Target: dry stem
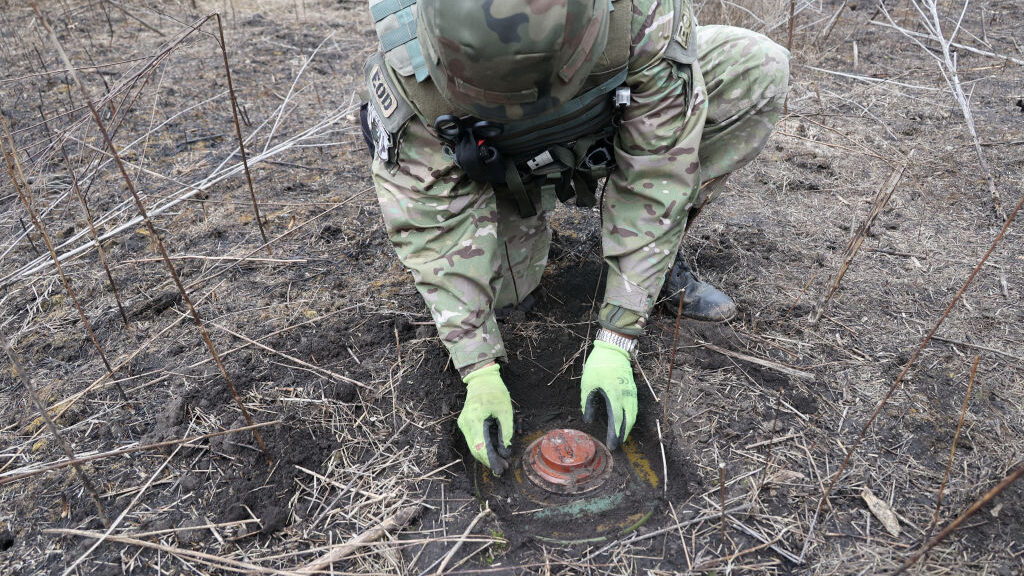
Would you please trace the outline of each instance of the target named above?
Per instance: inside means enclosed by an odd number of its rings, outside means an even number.
[[[0,343],[14,368],[29,394],[31,400],[53,436],[69,460],[76,460],[70,447],[47,412],[39,397],[30,377],[18,359],[16,354],[11,348],[5,335],[0,330]],[[80,465],[76,463],[72,466],[89,494],[97,509],[97,513],[105,526],[110,526],[110,521],[96,489]]]
[[[49,34],[51,40],[61,59],[83,96],[106,144],[115,162],[125,181],[126,185],[151,236],[155,240],[159,252],[177,289],[186,303],[207,348],[213,358],[233,397],[249,426],[253,425],[253,421],[242,401],[216,350],[208,332],[181,281],[160,236],[148,215],[122,160],[84,86],[51,27],[34,2],[31,2],[32,8]],[[254,429],[253,434],[262,451],[270,464],[270,456],[261,435]]]

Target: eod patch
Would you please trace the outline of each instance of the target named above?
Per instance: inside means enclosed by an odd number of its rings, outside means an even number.
[[[391,117],[397,108],[397,100],[387,78],[386,72],[383,71],[379,65],[374,65],[370,73],[370,85],[373,96],[376,100],[382,116],[386,118]]]

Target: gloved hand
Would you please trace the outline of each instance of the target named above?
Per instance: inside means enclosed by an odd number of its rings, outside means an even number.
[[[510,445],[513,434],[513,409],[510,396],[499,374],[499,366],[494,364],[477,370],[465,376],[464,381],[467,385],[467,394],[463,409],[457,421],[472,454],[479,462],[490,467],[494,475],[501,475],[509,465],[507,460],[511,455]],[[494,445],[492,435],[495,423],[497,424],[498,446]]]
[[[608,415],[608,425],[606,443],[609,450],[615,450],[628,436],[636,420],[638,406],[636,385],[635,385],[628,352],[618,346],[602,341],[594,341],[594,347],[585,364],[582,375],[581,392],[581,405],[585,422],[591,423],[595,415],[598,397],[604,397]]]

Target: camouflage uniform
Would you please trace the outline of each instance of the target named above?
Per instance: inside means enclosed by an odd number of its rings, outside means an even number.
[[[700,59],[691,66],[678,65],[663,56],[672,31],[671,2],[633,0],[631,52],[627,82],[633,93],[615,138],[616,171],[610,176],[603,200],[603,254],[609,268],[604,303],[635,313],[641,325],[654,303],[681,241],[689,213],[718,195],[723,177],[754,159],[764,145],[779,116],[788,85],[788,52],[761,34],[728,26],[696,27]],[[463,372],[506,354],[493,309],[520,301],[537,287],[546,264],[550,239],[547,212],[556,204],[552,194],[543,198],[537,215],[521,219],[512,200],[495,195],[490,185],[468,179],[422,121],[413,118],[400,135],[396,163],[386,163],[376,156],[371,170],[387,230],[400,260],[410,269],[456,367]],[[615,9],[628,9],[628,3],[618,2]]]

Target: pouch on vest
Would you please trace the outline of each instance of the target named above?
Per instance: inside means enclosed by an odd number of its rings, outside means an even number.
[[[423,82],[429,75],[422,51],[417,39],[416,20],[416,0],[369,0],[369,9],[379,41],[380,51],[384,53],[385,62],[402,77],[415,76],[417,82]]]
[[[398,134],[407,121],[414,116],[415,112],[401,93],[386,64],[383,53],[379,52],[369,58],[364,66],[364,77],[369,93],[365,118],[364,134],[368,133],[372,141],[371,149],[383,162],[392,163],[396,160]]]

